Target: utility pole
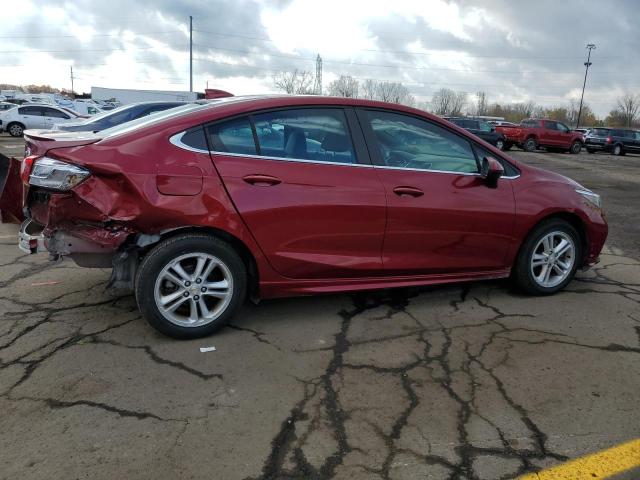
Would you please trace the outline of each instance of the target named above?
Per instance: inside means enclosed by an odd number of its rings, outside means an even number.
[[[70,66],[70,70],[71,88],[71,94],[74,98],[75,97],[74,92],[74,79],[73,70],[73,66]]]
[[[588,49],[588,56],[587,60],[584,64],[586,68],[585,69],[585,73],[582,92],[579,109],[578,115],[576,123],[576,128],[579,128],[581,114],[583,103],[584,93],[586,84],[587,76],[589,68],[592,64],[590,61],[590,55],[592,50],[596,48],[596,44],[589,44],[585,47]]]
[[[190,92],[193,92],[193,17],[189,16],[190,23],[189,28],[189,35],[190,45],[189,50],[190,56],[189,60],[190,82]]]

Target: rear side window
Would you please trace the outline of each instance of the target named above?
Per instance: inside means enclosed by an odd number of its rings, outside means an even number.
[[[217,152],[250,155],[257,155],[257,151],[250,121],[248,117],[243,117],[214,124],[207,127],[207,133],[212,151]]]
[[[351,140],[344,112],[340,109],[314,109],[308,108],[275,111],[252,115],[256,131],[261,156],[350,164],[356,163],[356,156]]]
[[[528,128],[540,128],[540,126],[539,121],[535,120],[525,120],[521,122],[521,126]]]
[[[196,127],[189,130],[184,133],[180,140],[182,143],[190,147],[198,150],[207,151],[208,147],[203,127]]]

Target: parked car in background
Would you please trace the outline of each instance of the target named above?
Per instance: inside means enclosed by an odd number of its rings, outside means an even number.
[[[53,258],[68,256],[84,267],[113,267],[113,280],[134,288],[137,304],[150,324],[163,333],[182,339],[209,335],[228,323],[248,295],[259,298],[423,285],[511,277],[526,293],[542,295],[555,293],[569,284],[578,268],[596,262],[608,234],[599,196],[566,177],[521,163],[462,129],[427,112],[400,105],[348,98],[313,96],[226,97],[206,104],[190,104],[98,132],[26,132],[26,147],[30,153],[23,161],[11,161],[0,199],[2,218],[24,221],[19,234],[19,246],[27,254],[47,249]]]
[[[462,117],[444,117],[445,119],[466,130],[502,150],[509,150],[513,146],[505,141],[505,136],[501,133],[496,131],[495,127],[485,121],[472,118]]]
[[[579,154],[585,141],[581,133],[570,130],[567,126],[560,122],[554,120],[538,119],[526,119],[521,122],[519,126],[497,126],[495,130],[505,135],[506,141],[523,149],[532,152],[541,147],[551,149],[564,150],[574,154]]]
[[[512,122],[501,120],[492,120],[487,122],[491,124],[494,126],[514,126],[518,125]]]
[[[16,107],[18,105],[8,102],[0,102],[0,112],[8,110]]]
[[[583,138],[586,138],[590,132],[591,130],[592,129],[584,128],[577,128],[572,130],[574,131],[582,134]]]
[[[84,131],[97,132],[109,128],[158,112],[183,105],[187,102],[142,102],[124,106],[92,117],[86,120],[77,122],[70,122],[63,124],[59,124],[53,129],[65,131]]]
[[[624,155],[627,153],[640,153],[640,131],[631,129],[613,128],[594,128],[586,138],[585,147],[589,153],[594,153],[597,151],[603,151],[617,155]]]
[[[61,108],[50,105],[29,104],[25,104],[16,108],[10,109],[0,113],[0,132],[5,131],[14,137],[19,137],[23,135],[24,130],[31,129],[50,129],[60,123],[64,123],[78,120],[77,116]]]

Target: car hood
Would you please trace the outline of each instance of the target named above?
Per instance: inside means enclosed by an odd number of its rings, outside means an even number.
[[[562,183],[575,188],[580,188],[586,190],[590,190],[571,178],[558,173],[536,167],[531,166],[527,166],[527,170],[535,176],[537,180],[541,181],[558,183]]]

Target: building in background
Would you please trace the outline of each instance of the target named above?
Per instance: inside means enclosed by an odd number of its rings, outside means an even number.
[[[129,89],[122,89],[98,87],[91,87],[91,98],[94,100],[114,100],[119,102],[124,105],[132,103],[147,101],[193,101],[204,96],[196,92],[182,91],[139,90]]]

